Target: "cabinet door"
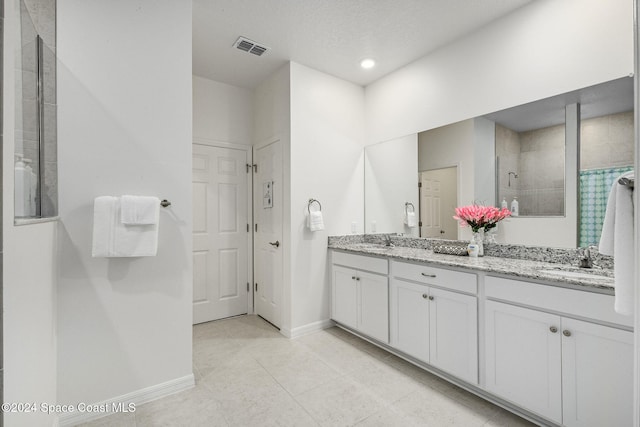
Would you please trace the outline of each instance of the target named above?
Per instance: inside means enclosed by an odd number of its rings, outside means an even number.
[[[395,279],[391,279],[390,306],[391,345],[405,353],[425,362],[429,363],[429,312],[428,287]]]
[[[355,280],[356,274],[355,270],[345,268],[337,266],[333,266],[332,289],[332,319],[349,327],[357,328],[357,281]]]
[[[365,334],[369,336],[385,343],[389,343],[389,325],[388,314],[389,310],[388,299],[388,277],[359,271],[355,273],[359,288],[359,308],[358,329]]]
[[[565,426],[631,426],[633,421],[633,333],[577,320],[562,318],[562,366],[563,388],[563,421]]]
[[[477,298],[475,297],[439,289],[431,288],[429,292],[429,310],[430,364],[454,375],[472,384],[478,384],[478,357]]]
[[[561,333],[559,316],[487,300],[485,305],[486,389],[528,410],[561,424],[562,420],[561,389]]]

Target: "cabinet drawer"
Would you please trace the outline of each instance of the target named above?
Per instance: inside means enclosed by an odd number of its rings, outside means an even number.
[[[485,292],[488,299],[500,300],[538,308],[546,311],[559,312],[575,316],[590,318],[598,321],[618,324],[633,327],[633,316],[624,316],[614,312],[614,296],[601,294],[517,280],[488,276],[485,280]]]
[[[393,277],[441,287],[456,290],[462,292],[473,294],[477,294],[477,278],[475,274],[456,271],[423,265],[406,263],[403,262],[391,261],[391,272]]]
[[[332,251],[332,263],[334,264],[361,270],[369,271],[380,274],[387,275],[388,273],[388,261],[385,259],[347,253],[344,252]]]

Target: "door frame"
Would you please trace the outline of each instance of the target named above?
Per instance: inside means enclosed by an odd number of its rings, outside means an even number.
[[[247,266],[249,285],[249,292],[247,292],[247,314],[254,314],[254,295],[252,283],[254,282],[253,257],[254,256],[253,231],[253,167],[249,173],[250,175],[247,180],[247,219],[249,221],[249,232],[247,232]],[[253,153],[251,145],[246,145],[224,141],[197,137],[192,138],[192,145],[200,145],[237,150],[245,152],[247,164],[253,166]]]
[[[455,167],[456,169],[456,205],[460,207],[461,187],[461,182],[460,175],[461,173],[460,162],[455,162],[455,163],[427,169],[418,171],[418,182],[421,183],[421,176],[423,172],[427,172]],[[418,199],[418,206],[419,211],[418,220],[419,222],[421,220],[422,210],[422,190],[419,186]],[[458,228],[457,237],[458,241],[460,238],[460,228]],[[422,237],[421,228],[419,225],[419,237]]]
[[[252,166],[255,151],[277,142],[281,142],[282,170],[283,191],[282,210],[282,235],[281,240],[283,244],[282,261],[282,284],[280,292],[280,324],[279,328],[281,333],[288,328],[288,322],[285,321],[285,310],[286,280],[287,274],[285,270],[285,261],[289,255],[288,241],[285,241],[285,218],[288,207],[285,203],[284,190],[284,185],[288,180],[286,173],[288,163],[286,163],[284,139],[281,134],[275,134],[270,137],[266,138],[254,143],[251,147]],[[255,299],[255,288],[254,284],[256,279],[253,273],[255,272],[255,253],[256,249],[255,242],[255,231],[256,219],[254,214],[255,206],[252,205],[251,215],[252,221],[251,231],[252,237],[252,252],[251,256],[252,268],[252,279],[251,294],[252,304]],[[258,314],[255,305],[253,303],[251,313]],[[255,178],[254,170],[252,168],[252,185]]]

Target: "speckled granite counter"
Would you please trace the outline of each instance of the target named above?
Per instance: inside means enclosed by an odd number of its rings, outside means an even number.
[[[488,256],[476,258],[435,253],[429,249],[397,246],[389,247],[379,244],[348,241],[337,239],[329,239],[329,249],[338,250],[365,255],[380,256],[398,260],[423,262],[441,266],[458,268],[482,272],[513,276],[514,278],[531,279],[553,285],[575,288],[591,288],[586,290],[609,294],[613,294],[613,271],[609,269],[596,268],[592,269],[583,269],[567,264]],[[588,274],[590,277],[569,277],[550,273],[544,271],[565,271],[577,274]]]

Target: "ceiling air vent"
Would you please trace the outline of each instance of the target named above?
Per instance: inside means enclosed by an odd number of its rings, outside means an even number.
[[[263,55],[268,49],[268,48],[257,43],[251,40],[244,37],[239,37],[234,44],[237,49],[259,56]]]

